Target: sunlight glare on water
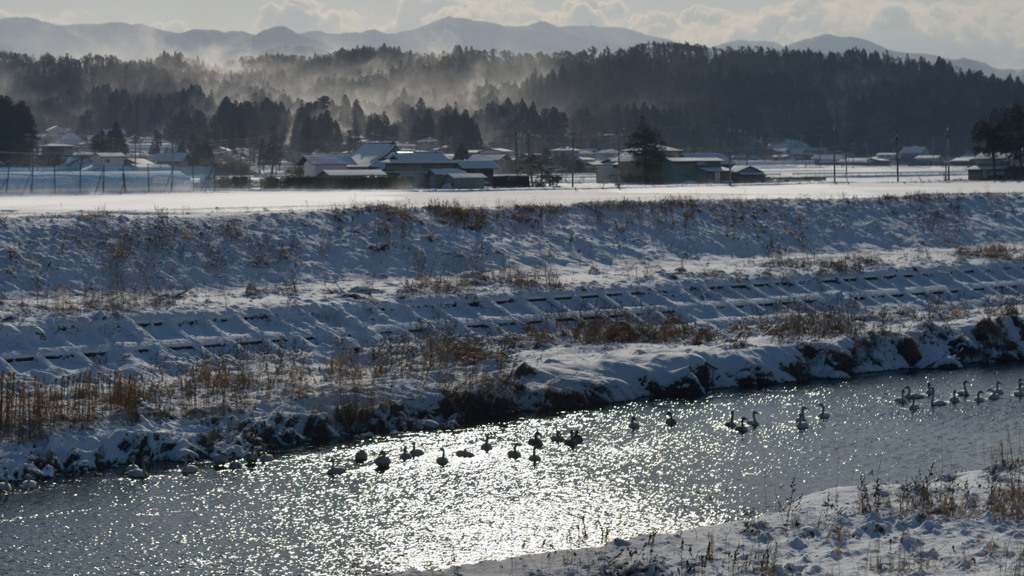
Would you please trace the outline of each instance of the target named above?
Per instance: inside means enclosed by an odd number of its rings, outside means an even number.
[[[0,563],[25,574],[137,572],[156,573],[380,573],[411,569],[433,569],[556,549],[600,545],[613,538],[670,532],[742,518],[744,514],[775,509],[795,496],[867,480],[902,480],[929,473],[951,473],[988,466],[1000,442],[1021,447],[1024,403],[1012,396],[1018,371],[974,370],[928,374],[943,401],[967,378],[972,391],[990,389],[999,378],[1006,393],[1001,400],[930,408],[926,399],[915,414],[893,402],[905,385],[924,393],[925,375],[887,375],[847,382],[720,393],[696,402],[649,401],[454,431],[407,434],[280,456],[272,462],[238,470],[215,470],[208,466],[188,478],[172,468],[135,483],[112,473],[48,485],[35,492],[11,495],[0,504],[0,532],[5,538]],[[351,460],[358,447],[374,456],[383,449],[392,460],[384,473]],[[724,425],[733,409],[737,420],[758,411],[759,427],[741,436]],[[585,440],[576,449],[551,441],[552,433],[579,430]],[[525,442],[539,431],[544,440],[536,465],[527,460],[533,449]],[[399,455],[415,443],[426,454],[404,462]],[[807,406],[808,430],[796,430],[799,407]],[[348,471],[331,477],[326,472],[335,460]],[[832,415],[827,421],[818,419],[820,401]],[[641,424],[636,433],[627,428],[631,415]],[[450,463],[442,467],[436,461],[443,448]],[[491,436],[491,453],[481,450],[485,435]],[[519,442],[519,460],[506,455]],[[670,410],[678,425],[665,425]],[[471,450],[473,457],[456,456],[459,450]]]

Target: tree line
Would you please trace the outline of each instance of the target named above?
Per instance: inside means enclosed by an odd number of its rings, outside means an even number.
[[[190,147],[250,148],[267,164],[315,151],[328,152],[348,149],[361,139],[414,141],[432,136],[451,150],[494,146],[532,152],[572,143],[579,147],[614,148],[643,119],[673,146],[694,150],[763,154],[769,141],[790,138],[860,156],[893,149],[898,143],[924,145],[941,154],[948,143],[954,155],[971,149],[974,124],[992,112],[1024,101],[1024,83],[1019,79],[958,70],[941,58],[933,62],[853,49],[842,54],[753,48],[719,50],[691,44],[649,43],[626,49],[534,54],[489,51],[458,47],[445,54],[418,54],[391,47],[345,49],[319,56],[264,55],[241,58],[234,66],[218,67],[176,53],[130,62],[110,56],[33,56],[0,52],[0,91],[6,94],[0,113],[25,115],[28,110],[40,126],[63,125],[88,138],[109,133],[115,122],[126,135],[145,135]],[[26,148],[25,126],[2,122],[0,146],[8,162]]]

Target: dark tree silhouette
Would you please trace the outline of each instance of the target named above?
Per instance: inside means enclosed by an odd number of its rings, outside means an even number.
[[[37,133],[35,120],[29,107],[22,101],[14,103],[10,97],[3,95],[0,99],[0,161],[10,164],[25,165],[29,163],[37,141]]]
[[[632,155],[640,171],[643,182],[649,184],[653,183],[660,178],[661,167],[665,159],[665,142],[660,133],[648,124],[642,115],[637,126],[628,136],[626,142],[626,148]]]

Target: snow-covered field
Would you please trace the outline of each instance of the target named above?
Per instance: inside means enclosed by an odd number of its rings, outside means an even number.
[[[903,182],[861,180],[837,184],[604,188],[590,184],[549,190],[368,192],[233,192],[139,195],[3,196],[0,223],[0,369],[0,404],[22,390],[62,389],[42,437],[26,432],[20,420],[6,417],[0,463],[17,481],[122,465],[138,453],[153,460],[283,449],[357,434],[464,425],[467,420],[739,386],[755,386],[911,368],[947,368],[975,362],[1020,361],[1024,349],[1018,314],[1024,270],[1024,195],[1018,183],[948,182],[905,176]],[[670,574],[706,553],[709,533],[724,553],[746,543],[775,550],[779,565],[801,573],[867,571],[871,558],[903,546],[913,563],[905,571],[1015,573],[1018,565],[995,554],[1003,548],[1019,555],[1016,529],[984,518],[947,523],[891,518],[839,520],[810,534],[776,516],[765,520],[774,530],[735,524],[681,535],[656,538]],[[589,573],[580,565],[549,556],[492,564],[460,573]],[[842,494],[807,499],[814,518],[849,508]],[[615,542],[606,551],[620,557],[647,553],[645,544]],[[701,570],[711,574],[742,573],[731,563],[705,560]],[[834,525],[845,526],[850,540],[829,539]],[[932,547],[943,561],[920,560]],[[868,530],[867,520],[890,527]],[[82,409],[83,397],[101,399]]]

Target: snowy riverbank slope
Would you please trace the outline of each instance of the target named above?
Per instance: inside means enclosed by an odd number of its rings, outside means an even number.
[[[678,192],[645,197],[542,203],[463,204],[459,195],[405,203],[347,204],[272,210],[191,209],[120,212],[104,208],[43,213],[13,212],[0,220],[0,360],[7,401],[33,405],[10,391],[60,391],[36,421],[5,420],[0,464],[20,479],[120,465],[137,453],[154,460],[178,460],[187,449],[206,457],[321,443],[368,430],[382,432],[456,425],[529,411],[591,406],[658,395],[692,397],[716,388],[846,377],[880,371],[1020,360],[1024,347],[1018,315],[1024,268],[1024,215],[1019,192],[985,192],[960,182],[956,191],[927,192],[930,183],[870,197],[818,194],[808,185],[804,195],[738,197]]]
[[[732,576],[736,575],[817,574],[911,574],[932,576],[962,574],[1017,574],[1024,570],[1024,532],[1021,528],[1021,472],[1018,463],[1003,462],[984,471],[970,472],[957,477],[920,477],[895,485],[868,484],[812,494],[783,505],[779,510],[743,520],[689,530],[678,534],[656,534],[633,540],[615,539],[603,547],[571,550],[561,550],[428,572],[435,576],[487,576],[503,574],[545,576],[566,576],[591,574]],[[426,574],[412,571],[409,576]]]

